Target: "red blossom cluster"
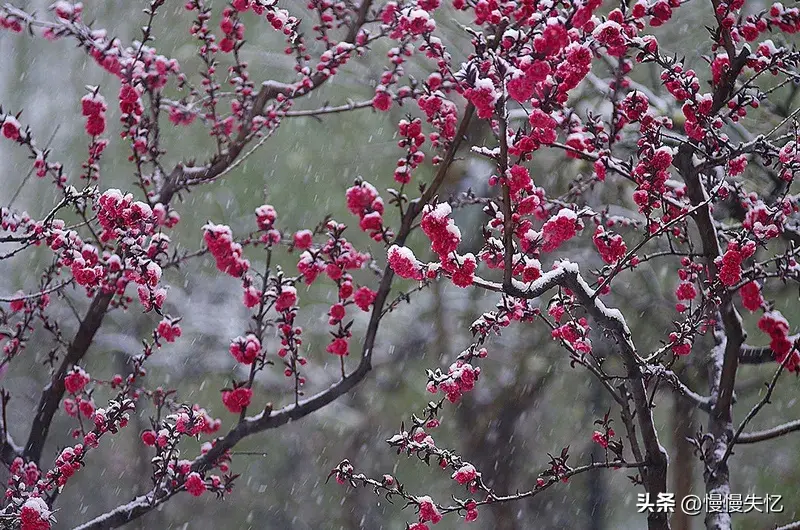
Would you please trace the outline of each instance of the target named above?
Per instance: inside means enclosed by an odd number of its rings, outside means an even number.
[[[426,206],[423,212],[421,227],[426,236],[431,240],[431,249],[439,256],[441,269],[449,274],[454,284],[460,287],[467,287],[472,284],[474,275],[477,265],[477,261],[474,255],[468,254],[462,256],[456,253],[461,239],[461,232],[451,217],[452,210],[448,203],[440,203],[435,206]],[[407,269],[408,264],[398,263],[401,268],[405,268],[404,275],[412,272]],[[436,266],[429,268],[431,272],[436,271]],[[408,258],[407,254],[404,259]]]
[[[252,389],[243,387],[238,387],[236,388],[222,391],[222,402],[229,411],[236,414],[241,412],[250,405],[253,393]]]
[[[421,119],[415,118],[410,121],[404,119],[399,122],[398,127],[401,139],[398,143],[398,147],[407,149],[407,156],[398,160],[394,175],[394,180],[404,185],[409,183],[411,179],[413,171],[425,160],[425,154],[420,148],[425,141],[425,136],[422,132],[422,124]]]
[[[238,337],[232,341],[229,350],[232,356],[239,362],[246,365],[249,365],[253,363],[261,352],[261,344],[258,338],[254,334],[249,334],[245,337]]]
[[[457,403],[461,398],[464,393],[469,392],[473,389],[481,371],[479,367],[475,368],[468,363],[458,361],[449,367],[448,372],[440,377],[433,376],[434,378],[430,380],[427,386],[427,390],[432,393],[436,393],[441,390],[451,403]]]
[[[604,262],[608,264],[613,264],[619,261],[627,252],[627,247],[622,236],[612,232],[607,232],[601,224],[597,228],[593,237],[593,241]]]
[[[766,313],[758,320],[758,328],[770,337],[770,348],[774,354],[775,361],[784,365],[786,369],[792,372],[800,371],[800,352],[793,340],[789,338],[789,333],[790,329],[787,321],[779,311],[774,310]]]
[[[742,305],[747,309],[753,313],[763,307],[764,301],[759,285],[755,281],[751,281],[741,287],[739,292],[742,300]]]
[[[719,268],[719,279],[725,287],[730,287],[736,284],[741,280],[742,274],[742,264],[744,260],[750,257],[755,253],[756,247],[754,241],[748,241],[740,243],[733,241],[728,244],[728,248],[717,264]]]
[[[411,249],[394,245],[388,249],[387,260],[389,265],[395,273],[402,278],[421,280],[423,276],[421,264],[418,262]]]
[[[135,201],[132,193],[124,194],[118,189],[109,189],[98,198],[98,220],[104,230],[100,237],[105,241],[126,237],[136,238],[153,233],[155,221],[152,209],[149,205],[141,201]]]
[[[98,136],[104,133],[106,126],[106,119],[105,112],[108,108],[104,98],[96,92],[94,92],[84,96],[81,100],[82,109],[82,113],[86,118],[85,131],[90,136]]]
[[[209,250],[216,260],[216,265],[219,270],[237,278],[241,277],[248,271],[250,264],[248,260],[243,255],[242,245],[234,241],[231,229],[225,225],[219,225],[209,222],[203,227],[204,233],[204,239]]]
[[[546,221],[542,228],[542,252],[551,252],[557,249],[563,243],[571,239],[576,235],[577,231],[582,229],[582,225],[574,211],[563,207],[558,213]]]
[[[383,215],[384,211],[384,203],[375,187],[367,182],[359,180],[351,187],[346,190],[346,201],[348,210],[354,215],[359,217],[359,226],[362,231],[366,232],[376,241],[386,240],[392,236],[391,231],[384,227]]]

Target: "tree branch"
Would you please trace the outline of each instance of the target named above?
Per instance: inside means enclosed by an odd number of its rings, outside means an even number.
[[[755,443],[779,437],[793,432],[800,431],[800,420],[796,420],[776,426],[772,428],[760,431],[755,431],[748,433],[744,433],[739,436],[737,442],[739,444],[746,444]]]
[[[114,295],[114,291],[108,292],[102,291],[93,299],[63,360],[42,393],[23,454],[24,458],[38,464],[41,458],[42,452],[47,439],[52,420],[59,407],[65,391],[65,385],[64,378],[69,370],[85,356],[101,324]]]
[[[722,457],[717,465],[721,466],[725,465],[746,426],[760,411],[769,402],[778,380],[787,364],[792,358],[795,352],[796,348],[793,347],[775,373],[767,386],[767,391],[763,397],[748,413],[738,427],[733,437],[728,444]]]
[[[775,362],[775,355],[773,350],[768,346],[760,346],[760,347],[743,344],[740,349],[739,362],[741,364],[755,365]],[[789,341],[794,342],[800,339],[800,334],[787,337]]]
[[[250,111],[245,115],[242,126],[236,138],[225,153],[216,157],[206,166],[194,167],[188,167],[181,163],[177,164],[170,173],[158,195],[158,203],[167,204],[177,192],[184,188],[185,184],[183,180],[185,176],[191,175],[195,181],[206,181],[214,179],[224,171],[235,161],[242,151],[253,138],[249,125],[255,117],[262,115],[268,102],[274,100],[280,95],[290,98],[306,95],[320,86],[331,77],[322,73],[318,73],[311,77],[311,86],[299,92],[293,85],[268,80],[264,82],[255,97]],[[361,28],[366,22],[373,0],[363,0],[359,8],[356,19],[350,27],[343,43],[354,44]]]
[[[713,405],[711,397],[703,396],[693,391],[684,383],[680,379],[673,371],[667,369],[660,365],[649,365],[644,368],[645,372],[661,378],[665,379],[678,394],[692,403],[701,410],[709,412]]]
[[[729,474],[726,462],[719,462],[733,436],[732,411],[733,395],[740,351],[745,338],[741,318],[732,302],[730,293],[724,293],[719,308],[725,335],[722,363],[718,378],[712,377],[709,381],[714,406],[709,417],[709,432],[714,439],[706,448],[705,460],[707,467],[704,476],[707,493],[726,496],[730,493]],[[700,170],[692,163],[696,148],[684,141],[680,146],[673,162],[686,184],[688,197],[694,207],[706,202],[706,207],[698,209],[693,216],[698,229],[711,281],[719,277],[715,260],[722,254],[712,213],[711,205],[707,203],[709,197],[701,178]],[[717,0],[712,1],[719,24],[719,29],[731,61],[731,68],[714,92],[711,116],[715,115],[725,104],[738,76],[746,61],[745,49],[737,58],[728,28],[724,27],[716,13]],[[724,530],[731,528],[730,513],[707,513],[705,521],[707,529]]]
[[[383,309],[391,289],[394,273],[388,263],[384,269],[363,343],[361,359],[355,370],[330,387],[309,398],[274,411],[268,405],[264,412],[241,421],[223,437],[217,440],[209,451],[195,459],[191,466],[193,471],[202,472],[212,467],[218,459],[245,437],[270,429],[276,428],[309,415],[334,401],[357,385],[371,369],[371,359],[379,325],[383,315]],[[457,133],[446,154],[433,181],[416,203],[416,207],[408,207],[402,220],[402,224],[394,243],[402,246],[414,227],[414,220],[429,201],[433,199],[458,151],[475,108],[470,104],[466,109]],[[140,497],[125,505],[120,506],[81,525],[75,530],[105,530],[119,527],[144,515],[163,502],[163,496],[171,497],[177,492],[174,488],[151,493],[152,497]]]
[[[519,298],[531,299],[539,297],[552,288],[562,286],[570,289],[578,302],[593,318],[616,342],[627,369],[628,385],[633,401],[645,451],[645,459],[649,465],[642,471],[646,490],[654,497],[667,491],[667,453],[660,443],[645,389],[643,374],[640,367],[641,360],[631,339],[631,333],[621,312],[616,309],[607,308],[581,276],[578,265],[567,261],[555,269],[546,273],[529,285],[513,279],[508,286],[475,278],[475,284],[486,289],[507,294]],[[648,516],[648,525],[650,529],[669,529],[669,522],[665,514],[652,512]]]

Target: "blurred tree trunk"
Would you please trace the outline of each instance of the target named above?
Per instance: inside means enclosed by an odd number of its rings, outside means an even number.
[[[514,429],[517,420],[525,409],[514,402],[505,399],[496,401],[489,406],[476,403],[476,399],[465,399],[456,412],[462,431],[465,435],[464,457],[487,474],[486,480],[494,490],[501,494],[513,493],[514,460],[512,454]],[[494,520],[493,528],[500,530],[522,530],[523,526],[519,525],[516,514],[520,509],[513,503],[500,503],[491,506],[491,515]],[[487,407],[491,411],[486,414]]]
[[[464,434],[464,457],[487,475],[485,479],[490,487],[501,495],[512,493],[523,486],[514,478],[527,478],[527,472],[519,468],[514,439],[515,429],[518,421],[543,393],[553,378],[553,371],[542,374],[531,373],[525,370],[523,358],[529,351],[515,352],[514,359],[518,364],[516,380],[492,398],[491,403],[483,403],[474,395],[468,394],[457,409],[456,417]],[[500,503],[489,506],[495,524],[490,527],[499,530],[521,530],[531,527],[519,520],[520,507],[514,503]]]
[[[686,439],[694,437],[694,415],[695,405],[676,393],[673,393],[674,397],[673,413],[672,418],[675,450],[670,453],[674,455],[671,462],[671,470],[673,478],[672,492],[675,494],[676,506],[671,522],[673,530],[692,530],[692,518],[682,511],[680,501],[692,492],[693,482],[693,470],[695,457],[692,445]],[[689,370],[683,370],[678,376],[691,387],[692,382],[688,375]]]
[[[590,519],[587,528],[591,530],[604,530],[607,526],[607,516],[605,508],[607,501],[606,493],[609,487],[606,478],[607,474],[602,472],[588,474],[588,485],[587,506]],[[600,384],[593,382],[592,387],[592,407],[595,418],[601,418],[606,413],[605,400],[605,392]],[[605,451],[599,444],[593,443],[592,454],[592,459],[597,462],[604,461],[606,457]]]

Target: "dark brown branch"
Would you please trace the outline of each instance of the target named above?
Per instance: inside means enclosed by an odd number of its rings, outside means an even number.
[[[755,365],[775,362],[775,352],[768,346],[760,346],[760,347],[743,344],[740,350],[739,361],[740,364],[746,364]],[[800,335],[795,335],[787,338],[792,342],[794,342],[800,338]]]
[[[651,465],[647,462],[634,462],[613,461],[609,462],[595,462],[571,469],[559,476],[562,478],[569,478],[590,471],[600,469],[644,469]],[[476,506],[487,505],[495,505],[501,503],[511,502],[535,496],[554,485],[561,483],[561,480],[552,480],[546,484],[524,492],[518,492],[510,495],[498,496],[476,502]],[[456,506],[442,508],[442,513],[447,513],[459,510],[462,507]]]
[[[502,188],[503,233],[504,259],[504,270],[503,281],[505,286],[510,286],[513,275],[514,245],[513,240],[514,232],[510,187],[510,183],[506,182]],[[501,102],[502,108],[502,115],[500,120],[499,131],[500,152],[498,162],[498,173],[501,178],[507,178],[508,164],[508,144],[507,131],[508,119],[505,99]]]
[[[114,294],[113,291],[97,294],[90,305],[64,358],[48,384],[43,391],[24,451],[24,459],[39,463],[53,417],[58,410],[65,391],[64,377],[70,369],[84,357],[93,341],[94,337],[101,325]]]
[[[742,364],[747,364],[754,365],[774,362],[774,352],[768,346],[760,347],[749,346],[745,344],[740,348],[739,363]]]
[[[0,458],[2,458],[2,462],[10,466],[15,459],[22,454],[22,448],[17,445],[8,431],[5,409],[5,404],[3,410],[3,422],[1,427],[3,434],[2,447],[0,447]]]
[[[684,383],[680,379],[677,374],[659,365],[648,365],[645,369],[646,372],[663,379],[667,381],[670,386],[682,397],[692,403],[700,409],[707,412],[711,411],[712,401],[710,397],[701,395],[693,391]]]
[[[707,445],[705,452],[706,471],[704,475],[706,492],[726,496],[730,493],[729,472],[726,462],[720,460],[733,434],[732,404],[740,351],[745,339],[741,318],[732,302],[730,293],[724,293],[719,309],[724,331],[724,340],[719,343],[724,350],[721,369],[713,370],[709,382],[714,405],[709,417],[709,431],[713,441]],[[711,280],[715,280],[719,276],[715,261],[722,253],[711,207],[708,203],[709,196],[701,179],[702,175],[692,160],[697,149],[688,143],[682,143],[673,162],[686,184],[688,196],[693,206],[706,203],[705,207],[698,209],[693,216],[698,229]],[[726,103],[749,53],[746,48],[737,57],[729,30],[722,23],[716,11],[718,0],[711,0],[719,25],[720,36],[731,59],[731,67],[714,92],[711,116],[715,115]],[[707,513],[705,523],[708,529],[723,530],[730,529],[730,513]]]

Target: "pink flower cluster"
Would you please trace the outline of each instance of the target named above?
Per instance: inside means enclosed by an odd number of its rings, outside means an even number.
[[[436,23],[429,13],[423,9],[413,7],[409,7],[400,11],[399,23],[396,31],[391,34],[392,38],[397,38],[401,36],[408,35],[415,36],[433,32],[436,28]]]
[[[210,222],[203,226],[204,234],[204,239],[209,250],[216,260],[216,265],[219,270],[237,278],[241,277],[246,273],[250,266],[249,261],[243,257],[243,253],[242,246],[238,243],[234,242],[231,229],[225,225],[218,225]]]
[[[800,355],[789,336],[790,329],[788,322],[779,311],[775,310],[766,313],[761,317],[758,323],[759,329],[771,337],[770,346],[773,352],[775,360],[779,363],[786,363],[786,369],[793,373],[795,371],[800,372]],[[787,355],[791,355],[790,359],[786,360]]]
[[[511,71],[510,78],[506,83],[506,87],[510,97],[519,102],[524,103],[531,99],[536,91],[538,84],[546,80],[547,76],[551,71],[550,63],[540,60],[534,60],[526,57],[521,59],[518,63],[518,68]],[[518,36],[516,33],[512,35],[508,33],[504,37],[504,46],[512,47]]]
[[[417,498],[419,509],[419,518],[421,523],[430,522],[436,525],[442,518],[442,516],[435,504],[429,496],[423,496]]]
[[[80,415],[86,418],[90,418],[94,415],[96,408],[94,401],[91,397],[80,396],[76,396],[75,399],[69,398],[64,399],[63,404],[65,413],[69,416],[77,418]]]
[[[511,196],[513,200],[520,200],[523,191],[529,194],[533,192],[533,182],[530,176],[528,169],[521,165],[515,164],[508,170],[504,184],[508,185]]]
[[[476,110],[478,117],[484,119],[490,119],[494,113],[496,104],[500,96],[492,80],[487,78],[480,78],[475,81],[474,87],[469,88],[464,92],[464,96],[473,104]]]
[[[297,302],[297,291],[295,287],[288,285],[282,285],[280,292],[277,293],[275,301],[275,311],[284,312],[291,309]]]
[[[646,213],[660,206],[660,198],[666,191],[665,184],[669,177],[668,169],[671,165],[673,157],[671,149],[650,142],[649,132],[655,133],[658,129],[658,124],[653,120],[648,119],[642,126],[642,130],[644,137],[641,143],[645,149],[643,150],[638,163],[633,170],[638,186],[633,195],[634,202],[638,205],[640,211]]]
[[[445,394],[448,400],[452,403],[457,403],[461,398],[463,394],[472,390],[479,376],[481,371],[479,367],[474,367],[470,364],[462,361],[458,361],[450,366],[448,374],[438,381],[430,381],[427,386],[428,391],[435,394],[440,390]]]
[[[761,308],[764,304],[764,300],[759,286],[755,281],[751,281],[742,286],[739,292],[744,307],[751,312],[754,312]]]
[[[178,324],[179,320],[166,317],[157,325],[157,334],[165,340],[166,342],[171,343],[181,336],[182,332],[180,325]]]
[[[392,94],[388,91],[386,87],[382,85],[378,85],[372,101],[373,106],[376,110],[383,111],[388,111],[391,107],[393,99]]]
[[[462,256],[457,256],[442,263],[442,269],[450,274],[453,284],[459,287],[464,288],[468,287],[474,283],[474,274],[477,267],[477,260],[473,254],[469,253]]]
[[[133,195],[129,193],[124,195],[117,189],[109,189],[98,198],[98,220],[104,230],[100,237],[105,241],[125,237],[138,237],[142,235],[149,235],[153,233],[155,222],[152,209],[146,203],[133,200]]]
[[[235,46],[244,39],[245,26],[235,14],[235,11],[229,8],[223,9],[223,15],[220,24],[220,28],[224,36],[220,41],[219,46],[220,50],[226,53],[232,52]],[[246,8],[239,10],[241,11],[247,10]]]
[[[593,241],[604,262],[612,265],[626,255],[627,247],[621,235],[611,232],[606,232],[603,226],[599,224],[593,237]]]
[[[445,203],[440,203],[435,206],[429,205],[424,207],[421,225],[422,230],[431,241],[431,247],[433,251],[437,253],[443,262],[448,260],[449,254],[456,251],[461,240],[461,232],[449,216],[452,210],[449,204]]]
[[[467,485],[473,482],[477,478],[479,474],[473,465],[468,463],[466,463],[453,473],[451,478],[457,482],[461,485]]]
[[[669,336],[670,345],[671,349],[675,355],[683,356],[690,354],[693,346],[692,338],[686,337],[681,338],[678,333],[672,332]]]
[[[86,117],[85,129],[88,136],[99,136],[105,131],[106,125],[106,117],[105,112],[108,108],[104,98],[95,91],[86,95],[81,99],[82,111],[83,116]]]
[[[74,395],[80,393],[91,380],[90,376],[81,368],[76,366],[64,377],[64,382],[65,388],[69,393]]]
[[[610,19],[605,22],[597,26],[594,30],[593,35],[597,42],[606,47],[608,54],[617,57],[621,57],[625,55],[627,48],[622,26],[616,21]],[[620,13],[616,9],[613,13]]]
[[[435,91],[430,95],[425,95],[421,96],[417,99],[417,103],[421,111],[425,113],[427,122],[432,124],[437,131],[430,134],[429,138],[433,147],[438,147],[440,144],[440,137],[450,141],[455,137],[458,118],[458,111],[456,105],[448,99],[444,98],[441,92]]]
[[[389,265],[396,274],[403,278],[419,280],[423,279],[422,267],[414,255],[412,250],[407,247],[401,247],[393,244],[388,251],[388,261]]]
[[[234,339],[231,343],[229,349],[231,355],[235,358],[237,362],[247,365],[252,364],[257,358],[261,352],[261,344],[257,337],[253,334],[249,334],[244,337],[240,336]]]
[[[8,485],[12,486],[16,478],[21,479],[24,484],[29,487],[33,487],[37,482],[41,476],[41,472],[35,462],[30,461],[26,463],[22,457],[16,457],[13,461],[9,469],[10,477],[9,475]]]
[[[22,505],[20,513],[20,530],[49,530],[51,527],[50,519],[51,513],[46,502],[40,497],[29,497]]]
[[[337,356],[343,357],[349,355],[349,343],[346,337],[336,337],[330,342],[326,348],[327,352]]]
[[[741,245],[736,242],[730,242],[724,255],[717,259],[715,262],[718,268],[718,276],[723,285],[730,287],[734,285],[740,281],[742,276],[742,261],[750,257],[755,253],[756,247],[755,242],[749,241]]]
[[[23,31],[23,26],[21,22],[18,18],[14,17],[8,17],[0,15],[0,28],[9,30],[15,33],[19,33]]]
[[[375,187],[368,183],[363,181],[359,181],[353,186],[347,189],[346,194],[347,207],[352,214],[358,216],[360,221],[359,226],[362,231],[369,233],[370,237],[377,241],[383,240],[385,230],[382,217],[384,210],[384,204]]]
[[[175,428],[176,433],[192,436],[198,436],[201,434],[212,434],[219,430],[221,424],[221,420],[212,418],[205,409],[201,408],[195,404],[190,411],[185,410],[169,417],[174,420]]]
[[[574,237],[578,231],[582,226],[576,214],[573,210],[562,208],[557,214],[553,216],[545,222],[542,228],[542,251],[547,252],[551,252],[555,250],[563,243]]]
[[[267,246],[278,244],[281,240],[281,232],[274,227],[274,225],[277,219],[277,212],[273,206],[265,204],[266,205],[259,206],[255,211],[256,219],[259,230],[264,232],[259,240]]]
[[[415,118],[410,121],[405,119],[401,120],[398,125],[399,131],[401,138],[398,143],[398,146],[407,150],[407,155],[403,158],[398,159],[396,168],[394,174],[394,180],[402,184],[407,184],[411,181],[412,172],[425,160],[425,154],[420,148],[425,141],[425,136],[422,132],[422,123],[420,118]]]
[[[2,122],[0,122],[2,125],[2,133],[4,137],[13,141],[19,140],[21,136],[20,129],[21,131],[21,125],[19,121],[14,116],[10,115],[6,115]]]
[[[356,290],[353,296],[354,303],[363,311],[367,312],[374,301],[376,297],[377,293],[365,286],[363,286]]]
[[[613,429],[609,429],[607,435],[599,431],[594,431],[592,435],[592,440],[599,445],[604,448],[604,449],[608,447],[609,442],[611,438],[615,436],[615,433]]]
[[[780,209],[771,209],[761,201],[754,197],[750,197],[753,206],[748,210],[742,223],[743,228],[750,230],[757,238],[766,240],[776,238],[783,232],[783,228],[786,217],[786,212]]]
[[[202,495],[206,490],[206,485],[199,473],[195,472],[190,472],[184,482],[185,490],[193,496],[198,497]]]
[[[552,338],[562,340],[568,344],[578,352],[584,354],[588,354],[592,352],[592,344],[588,337],[589,326],[588,321],[584,316],[576,320],[571,320],[552,330],[551,334]],[[555,319],[557,323],[565,313],[563,306],[555,305],[550,308],[549,312]]]
[[[236,387],[238,388],[223,390],[222,393],[222,400],[225,407],[232,413],[241,413],[243,409],[250,405],[253,392],[250,388],[242,387]]]
[[[693,283],[689,282],[681,282],[676,289],[675,294],[677,299],[683,301],[690,301],[694,299],[697,295],[697,291]]]

